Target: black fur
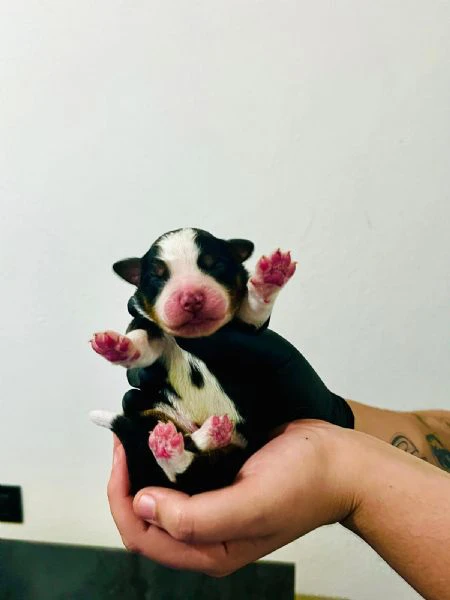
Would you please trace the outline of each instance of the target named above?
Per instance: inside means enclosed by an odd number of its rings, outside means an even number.
[[[200,389],[204,387],[205,383],[204,378],[201,372],[198,368],[197,366],[192,363],[190,363],[190,376],[192,384],[196,387]]]
[[[248,440],[248,446],[244,449],[234,447],[201,454],[191,442],[189,435],[185,433],[185,448],[199,454],[186,472],[178,476],[176,486],[170,482],[155,461],[148,445],[148,433],[156,425],[158,418],[141,417],[142,411],[153,407],[164,400],[167,389],[167,372],[159,362],[147,368],[128,371],[129,380],[138,388],[127,392],[123,400],[124,416],[117,417],[112,427],[123,443],[127,454],[132,493],[146,486],[159,485],[180,489],[191,494],[230,484],[248,457],[267,442],[273,429],[285,423],[303,418],[321,419],[345,427],[354,427],[353,413],[345,400],[329,391],[312,367],[293,345],[268,328],[258,332],[234,320],[210,337],[187,339],[177,338],[177,343],[186,351],[203,361],[228,395],[233,400],[244,420],[236,429]]]
[[[157,241],[143,257],[141,261],[141,275],[139,287],[139,291],[140,295],[145,297],[153,305],[170,276],[169,271],[161,265],[162,262],[159,258],[159,247]]]
[[[127,372],[128,381],[134,389],[128,391],[123,398],[123,414],[115,418],[111,427],[123,444],[126,452],[132,494],[149,485],[175,487],[191,494],[224,486],[231,483],[248,457],[267,442],[273,429],[287,422],[302,418],[322,419],[345,427],[353,427],[353,415],[348,405],[343,399],[329,391],[302,355],[288,342],[267,328],[267,324],[258,330],[235,319],[211,336],[199,338],[176,338],[176,342],[183,350],[201,360],[229,398],[233,401],[244,422],[236,424],[236,430],[248,441],[245,448],[234,446],[207,452],[198,451],[183,423],[173,422],[178,430],[183,432],[186,450],[194,452],[196,457],[184,473],[178,475],[176,485],[171,483],[156,461],[148,445],[149,433],[160,420],[167,421],[168,417],[158,409],[156,405],[169,404],[172,396],[180,398],[169,379],[168,370],[162,358],[145,369],[132,369]],[[242,263],[253,252],[253,244],[246,240],[221,240],[202,230],[195,229],[195,242],[199,250],[198,268],[224,285],[238,306],[246,291],[248,274]],[[169,277],[168,269],[160,262],[159,237],[142,259],[128,259],[115,264],[114,269],[119,275],[138,286],[135,295],[129,300],[128,309],[134,319],[127,330],[145,329],[150,341],[163,335],[159,326],[143,315],[144,307],[153,305]],[[193,360],[189,360],[189,375],[193,386],[199,390],[205,387],[204,376]]]
[[[201,270],[211,276],[226,287],[229,291],[233,291],[236,299],[240,301],[245,293],[248,279],[248,272],[241,263],[251,256],[254,245],[249,240],[222,240],[203,230],[195,229],[196,232],[195,241],[199,249],[198,265]]]
[[[153,430],[159,419],[155,417],[146,417],[139,414],[140,407],[149,406],[149,397],[140,390],[131,390],[124,396],[123,407],[124,414],[116,417],[112,424],[112,430],[119,438],[125,449],[130,480],[130,490],[132,494],[147,486],[161,486],[176,489],[180,489],[189,494],[193,494],[231,484],[241,466],[253,452],[251,446],[245,449],[235,448],[220,449],[205,453],[199,453],[189,437],[185,437],[185,449],[198,454],[195,459],[185,473],[178,475],[176,484],[170,482],[155,460],[148,446],[149,431]]]
[[[198,266],[200,270],[206,273],[214,278],[231,292],[235,304],[239,303],[245,294],[248,277],[248,273],[242,263],[250,257],[254,248],[253,243],[247,240],[239,239],[224,240],[217,238],[208,232],[197,228],[192,228],[195,233],[195,242],[199,250]],[[160,243],[163,238],[181,230],[174,230],[158,238],[142,258],[134,258],[116,262],[113,266],[114,271],[125,280],[137,286],[135,296],[130,302],[133,310],[132,315],[137,316],[145,311],[145,305],[153,306],[170,276],[169,272],[161,259],[160,250]],[[141,313],[137,312],[137,307],[141,309]]]

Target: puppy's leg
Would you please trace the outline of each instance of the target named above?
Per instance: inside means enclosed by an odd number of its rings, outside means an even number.
[[[160,421],[150,433],[148,443],[157,463],[162,469],[170,481],[174,483],[177,475],[185,472],[194,458],[194,453],[185,450],[183,434],[178,432],[174,424],[170,421],[166,423]]]
[[[125,336],[113,331],[108,331],[95,333],[91,341],[91,345],[94,351],[106,358],[110,362],[128,368],[142,368],[147,367],[154,363],[162,354],[166,346],[167,340],[166,336],[157,328],[148,329],[136,326],[137,323],[135,319],[130,325]]]
[[[208,418],[201,427],[191,434],[191,439],[199,450],[204,451],[211,451],[231,445],[237,446],[243,448],[247,445],[246,441],[240,434],[236,432],[234,424],[226,414],[221,416],[215,415]]]
[[[292,261],[290,252],[283,253],[281,250],[277,250],[268,257],[265,256],[261,257],[256,266],[255,272],[248,282],[247,294],[243,301],[240,309],[238,313],[238,318],[247,323],[258,327],[262,326],[267,320],[270,317],[277,295],[293,275],[296,269],[296,262]]]

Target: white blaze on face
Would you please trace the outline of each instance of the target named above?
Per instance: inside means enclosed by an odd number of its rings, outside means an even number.
[[[231,319],[229,294],[225,287],[209,275],[201,271],[198,266],[199,248],[195,242],[195,231],[191,229],[184,229],[168,234],[158,242],[159,248],[158,256],[166,265],[169,271],[169,278],[162,290],[154,306],[157,317],[162,327],[169,333],[186,337],[194,337],[211,334]]]
[[[160,250],[159,255],[160,259],[164,261],[170,269],[174,276],[179,272],[192,272],[198,269],[197,263],[199,255],[199,249],[195,242],[195,231],[189,228],[170,233],[165,235],[158,243]]]

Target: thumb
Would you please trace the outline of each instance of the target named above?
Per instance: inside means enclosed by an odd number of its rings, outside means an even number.
[[[192,541],[192,535],[194,528],[193,521],[193,517],[189,508],[189,496],[181,492],[164,488],[145,488],[137,493],[133,502],[133,509],[136,515],[142,519],[156,525],[165,530],[175,539],[187,542]]]
[[[181,492],[164,488],[144,488],[134,497],[133,510],[137,516],[156,525],[164,530],[177,540],[189,543],[212,543],[242,538],[244,532],[246,536],[257,536],[271,534],[270,520],[266,519],[267,507],[253,487],[241,481],[222,489],[189,496]]]

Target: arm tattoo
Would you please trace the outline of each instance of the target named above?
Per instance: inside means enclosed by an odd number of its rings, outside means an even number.
[[[428,444],[438,466],[450,473],[450,452],[435,433],[430,433],[425,436],[425,438]],[[446,418],[440,417],[435,417],[436,420],[450,428],[450,422]],[[430,425],[419,415],[415,413],[415,417],[430,431]]]
[[[438,437],[434,434],[426,434],[426,439],[435,458],[439,464],[445,471],[450,472],[450,450],[446,449]]]
[[[402,450],[420,458],[427,461],[426,457],[421,455],[419,450],[412,441],[402,434],[398,433],[392,438],[391,445],[392,445]]]

